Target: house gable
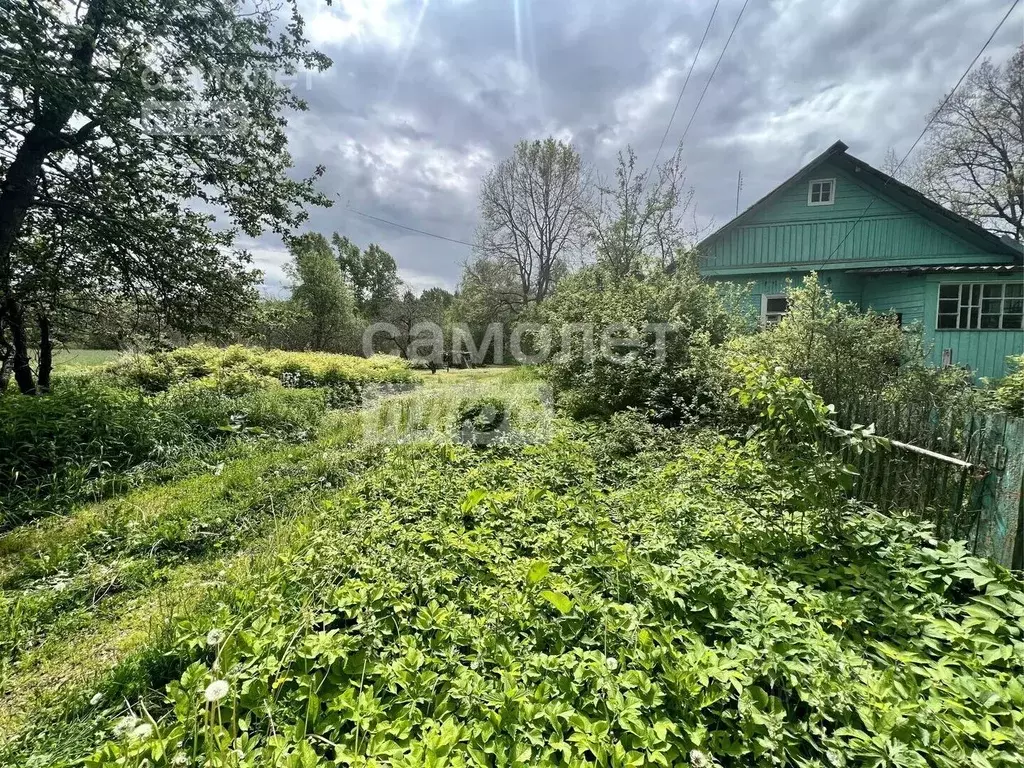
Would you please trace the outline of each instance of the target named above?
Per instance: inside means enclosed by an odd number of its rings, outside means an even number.
[[[845,153],[846,146],[839,142],[701,244],[702,270],[706,275],[726,277],[732,274],[925,265],[1013,263],[1015,250],[980,228],[926,200],[918,193]],[[816,179],[835,179],[832,204],[809,205],[809,184]]]

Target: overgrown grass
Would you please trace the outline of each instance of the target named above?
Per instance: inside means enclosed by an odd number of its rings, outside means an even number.
[[[337,355],[252,350],[244,348],[189,347],[155,355],[124,357],[97,370],[78,368],[57,374],[51,394],[33,399],[10,393],[0,397],[0,531],[40,516],[69,510],[74,504],[111,496],[171,473],[188,473],[219,459],[225,447],[242,442],[273,443],[306,441],[315,435],[329,408],[347,407],[361,403],[374,387],[411,385],[416,379],[403,362],[393,358],[368,360]]]
[[[270,463],[306,478],[300,490],[282,495],[275,533],[254,541],[247,559],[227,571],[182,615],[154,629],[93,684],[77,683],[25,721],[6,749],[6,764],[118,766],[167,765],[572,765],[1017,766],[1024,741],[1024,588],[1012,576],[953,545],[935,542],[915,523],[852,508],[829,539],[811,518],[781,530],[772,517],[785,484],[753,449],[710,434],[687,436],[621,419],[608,428],[555,421],[545,440],[462,444],[456,424],[466,402],[498,397],[519,424],[530,423],[529,395],[498,380],[489,392],[423,392],[423,416],[401,398],[385,401],[313,457],[276,458]],[[11,578],[42,578],[27,550],[44,551],[49,537],[42,534],[7,560]],[[259,492],[240,476],[214,496],[240,510]],[[140,551],[152,539],[118,537],[108,552]],[[368,439],[381,423],[396,424],[400,440]],[[88,541],[106,523],[66,537]],[[81,562],[73,552],[64,559],[70,572]]]

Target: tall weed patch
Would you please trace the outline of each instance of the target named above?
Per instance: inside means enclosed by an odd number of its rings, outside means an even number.
[[[104,382],[75,378],[63,383],[59,378],[52,393],[41,397],[0,397],[0,529],[40,515],[65,509],[74,503],[131,487],[135,481],[130,475],[145,476],[146,470],[156,470],[187,458],[201,457],[233,438],[304,440],[323,419],[327,401],[322,390],[289,390],[276,383],[233,396],[214,387],[193,383],[174,386],[157,396],[116,387]]]

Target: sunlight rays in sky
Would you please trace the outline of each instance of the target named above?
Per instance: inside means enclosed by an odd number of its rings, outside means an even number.
[[[386,101],[389,106],[392,102],[418,38],[421,26],[428,8],[430,0],[421,0],[421,4],[411,31],[404,44],[402,52]]]

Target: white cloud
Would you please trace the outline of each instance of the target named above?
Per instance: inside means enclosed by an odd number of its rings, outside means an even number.
[[[336,44],[350,42],[364,43],[370,41],[383,43],[391,48],[401,45],[406,24],[398,11],[398,4],[385,0],[335,0],[330,6],[323,0],[305,0],[301,5],[307,24],[307,32],[313,45]]]

